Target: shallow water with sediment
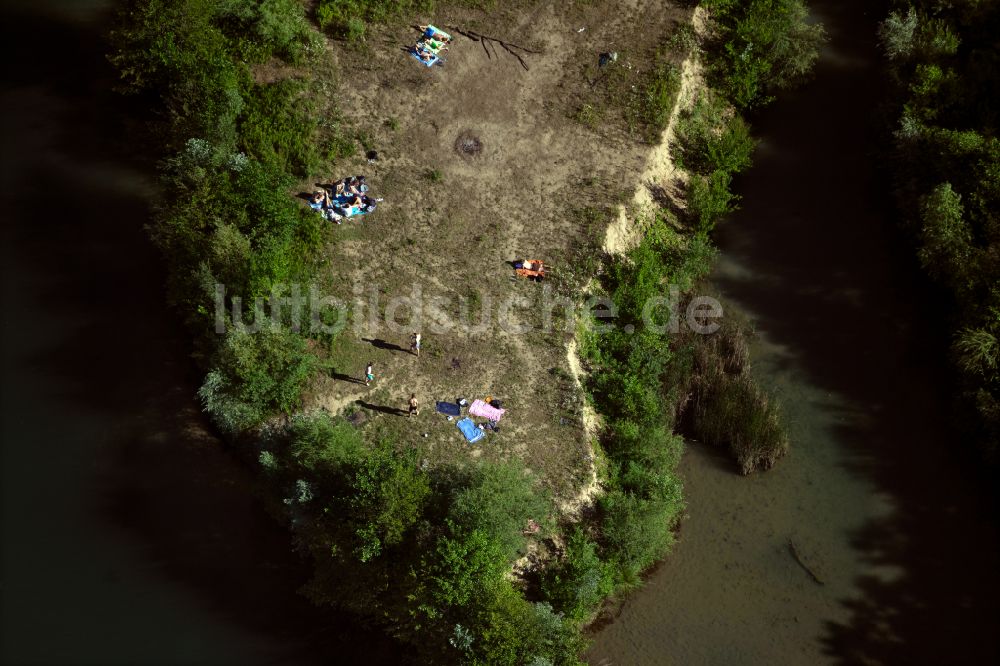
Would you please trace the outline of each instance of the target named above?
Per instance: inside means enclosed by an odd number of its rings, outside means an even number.
[[[885,179],[875,171],[876,107],[885,95],[874,31],[880,13],[862,1],[808,3],[830,35],[811,82],[750,119],[761,142],[752,169],[736,182],[742,209],[721,224],[717,236],[722,255],[711,282],[753,322],[759,334],[751,353],[756,378],[781,401],[788,424],[792,450],[771,472],[741,478],[726,452],[691,442],[680,468],[688,508],[673,552],[624,603],[614,621],[598,630],[587,658],[591,664],[817,664],[992,663],[998,656],[998,542],[991,500],[949,418],[949,399],[942,378],[944,340],[934,331],[935,313],[920,299],[924,289],[892,220]]]

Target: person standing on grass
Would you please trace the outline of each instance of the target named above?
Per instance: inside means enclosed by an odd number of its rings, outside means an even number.
[[[418,332],[413,332],[411,338],[410,351],[419,358],[420,352],[421,338],[421,334]]]
[[[373,362],[370,361],[367,365],[365,369],[365,385],[369,386],[374,379],[373,368]]]
[[[419,415],[418,405],[418,401],[416,397],[415,393],[412,393],[408,404],[408,417],[417,416]]]

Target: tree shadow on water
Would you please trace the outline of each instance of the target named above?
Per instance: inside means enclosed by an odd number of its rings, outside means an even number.
[[[5,351],[4,393],[17,385],[17,405],[26,413],[45,414],[45,422],[25,423],[9,431],[16,441],[3,443],[8,478],[24,478],[24,487],[5,489],[30,503],[40,474],[50,486],[45,497],[4,528],[23,545],[8,562],[31,579],[30,600],[22,587],[5,589],[5,609],[40,599],[61,599],[46,608],[46,620],[10,647],[11,627],[33,620],[4,617],[4,645],[28,662],[142,663],[174,657],[205,642],[205,662],[236,663],[400,663],[401,652],[390,639],[327,607],[318,608],[296,592],[309,579],[310,566],[293,552],[289,532],[256,497],[257,476],[240,464],[210,429],[195,396],[202,373],[191,364],[190,334],[166,306],[163,262],[142,228],[150,219],[155,176],[151,164],[137,163],[120,127],[130,112],[108,93],[115,78],[105,59],[107,47],[100,22],[61,21],[51,15],[9,14],[5,8],[0,31],[21,71],[7,83],[3,117],[17,144],[1,158],[10,186],[3,200],[3,281],[16,274],[18,290],[6,311],[5,331],[20,342]],[[58,649],[71,652],[74,659],[45,659],[55,630],[73,627]],[[73,202],[67,215],[38,204],[51,198],[51,183],[59,183],[60,199]],[[69,579],[88,591],[85,596],[63,588]],[[107,627],[129,626],[108,640]],[[43,563],[22,560],[26,552]],[[190,626],[205,618],[211,626]]]

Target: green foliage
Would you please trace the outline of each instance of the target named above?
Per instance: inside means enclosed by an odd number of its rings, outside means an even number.
[[[710,92],[700,97],[682,116],[678,124],[679,162],[692,173],[688,185],[688,208],[690,217],[696,222],[696,229],[701,234],[707,234],[719,218],[735,210],[738,198],[730,190],[732,176],[750,165],[754,143],[746,123],[718,96]]]
[[[426,556],[423,560],[422,568],[426,573],[429,589],[426,595],[431,603],[420,609],[430,617],[441,617],[451,608],[465,606],[481,596],[492,597],[503,584],[507,566],[507,560],[503,553],[504,547],[481,530],[463,531],[449,520],[447,533],[438,539],[432,556]]]
[[[716,220],[724,215],[736,210],[735,201],[739,198],[730,191],[731,177],[728,172],[720,170],[712,172],[709,176],[692,175],[689,182],[688,195],[689,210],[697,221],[697,229],[702,232],[710,231]]]
[[[515,462],[477,466],[467,485],[455,490],[448,515],[457,528],[467,531],[480,531],[502,546],[505,555],[511,557],[522,547],[524,540],[522,531],[530,518],[544,525],[551,510],[551,503],[544,491],[526,471],[522,464]]]
[[[888,58],[896,60],[906,59],[915,49],[915,37],[918,20],[916,10],[910,5],[905,15],[898,12],[891,12],[885,20],[879,26],[879,37],[883,50]]]
[[[957,289],[964,289],[967,282],[967,272],[971,267],[971,232],[963,220],[963,208],[960,195],[955,192],[949,183],[941,183],[932,192],[921,199],[920,208],[922,223],[921,246],[918,253],[921,263],[928,272],[939,279],[948,281]]]
[[[662,557],[674,540],[672,529],[683,506],[680,496],[680,484],[676,483],[677,497],[672,501],[646,499],[620,491],[611,491],[601,497],[599,503],[602,519],[602,539],[608,556],[618,567],[620,580],[624,582],[635,580],[642,571]]]
[[[116,28],[111,32],[112,52],[108,57],[118,70],[122,81],[121,90],[128,93],[155,93],[160,97],[162,110],[176,130],[173,134],[183,141],[190,137],[204,137],[214,144],[226,148],[233,146],[236,120],[242,108],[241,88],[248,74],[245,66],[233,61],[228,50],[228,39],[217,24],[217,5],[211,0],[131,0],[122,6]]]
[[[763,105],[770,101],[774,90],[791,87],[802,81],[811,70],[818,56],[818,49],[825,39],[822,25],[807,23],[808,11],[803,0],[708,0],[704,3],[710,10],[718,28],[714,49],[719,52],[719,59],[713,70],[716,83],[738,108],[748,108]]]
[[[997,379],[997,371],[1000,364],[1000,343],[994,332],[979,328],[975,329],[965,328],[958,336],[953,346],[953,350],[957,356],[960,368],[966,373],[993,379]]]
[[[217,7],[219,21],[227,33],[236,39],[240,54],[256,62],[263,62],[273,55],[293,63],[299,63],[311,53],[317,53],[322,47],[317,34],[308,26],[302,4],[296,0],[222,0]]]
[[[979,442],[986,458],[1000,463],[996,442],[1000,440],[1000,382],[995,369],[1000,320],[1000,225],[996,213],[1000,204],[1000,120],[995,101],[1000,95],[1000,57],[994,44],[1000,25],[1000,5],[984,2],[943,3],[932,0],[895,3],[896,9],[885,21],[880,32],[894,82],[900,120],[894,133],[893,184],[903,223],[909,231],[921,266],[940,288],[953,332],[952,356],[955,366],[958,423]]]
[[[285,80],[274,84],[263,86],[254,86],[241,116],[240,125],[241,149],[251,157],[301,178],[317,171],[320,161],[318,130],[319,126],[319,116],[312,101],[303,95],[305,84],[295,80]]]
[[[613,585],[608,570],[599,558],[596,544],[589,540],[578,526],[569,535],[566,540],[565,552],[562,559],[543,573],[541,587],[545,599],[568,618],[577,621],[584,621],[592,615],[606,596],[612,591]]]
[[[199,392],[205,409],[225,432],[237,433],[260,424],[270,411],[275,410],[288,414],[299,405],[301,392],[316,366],[318,360],[307,351],[304,341],[299,337],[280,327],[264,326],[256,333],[235,329],[230,330],[225,338],[213,368],[209,373]]]
[[[366,32],[366,22],[382,22],[394,17],[406,14],[412,15],[430,10],[433,5],[432,0],[320,0],[316,8],[316,17],[320,27],[343,39],[354,41],[363,39]]]
[[[662,132],[666,128],[673,110],[681,83],[679,68],[662,61],[647,77],[643,85],[642,95],[636,98],[628,109],[628,118],[631,125],[641,127],[645,138],[651,145],[659,142]]]
[[[301,470],[328,474],[337,472],[351,466],[364,457],[366,450],[362,438],[355,428],[342,419],[337,419],[324,412],[308,415],[298,414],[292,418],[289,427],[289,457]]]
[[[350,502],[353,512],[351,519],[361,525],[355,530],[360,542],[356,550],[362,563],[379,554],[383,547],[396,546],[402,541],[404,534],[419,518],[430,491],[426,477],[417,469],[412,451],[405,455],[399,455],[390,445],[383,443],[370,452],[356,471],[353,485],[354,494]]]

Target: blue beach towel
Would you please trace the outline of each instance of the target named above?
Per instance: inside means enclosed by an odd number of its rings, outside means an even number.
[[[461,412],[461,409],[459,405],[451,402],[438,401],[436,404],[436,411],[445,415],[452,416],[459,416]]]
[[[458,421],[456,425],[469,442],[470,444],[478,441],[485,436],[485,432],[481,429],[477,427],[471,419],[467,417]]]
[[[354,200],[354,196],[341,195],[333,198],[333,209],[344,218],[356,217],[370,213],[376,208],[377,202],[372,201],[369,207],[365,209],[359,206],[353,206],[347,209],[346,204]]]
[[[424,61],[418,53],[416,48],[409,50],[410,55],[419,62],[423,65],[427,67],[431,67],[439,62],[444,62],[438,55],[433,55],[429,61]]]

